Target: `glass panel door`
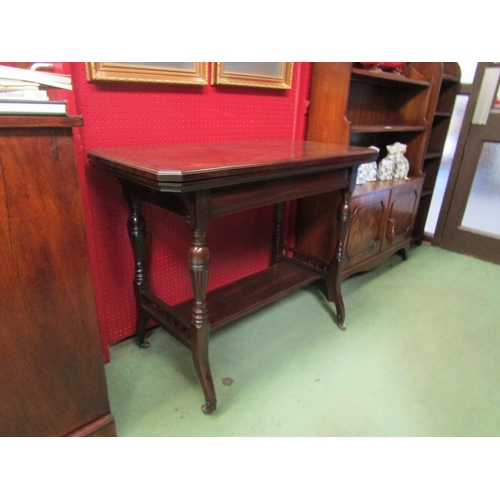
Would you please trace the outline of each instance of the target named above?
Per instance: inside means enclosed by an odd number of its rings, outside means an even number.
[[[496,237],[500,237],[500,143],[492,142],[484,142],[478,165],[471,190],[468,199],[464,216],[462,220],[462,227],[475,231],[484,233]]]

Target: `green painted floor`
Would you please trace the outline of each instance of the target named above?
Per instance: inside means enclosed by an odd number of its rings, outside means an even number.
[[[111,361],[106,367],[112,413],[115,417],[119,436],[423,436],[500,436],[500,266],[433,247],[420,246],[411,250],[408,262],[395,255],[376,270],[352,277],[343,284],[347,329],[343,332],[333,324],[332,307],[315,287],[308,287],[214,333],[210,345],[211,366],[217,392],[218,410],[212,415],[204,415],[200,409],[204,399],[188,350],[161,329],[153,330],[150,349],[139,349],[131,338],[111,347]]]

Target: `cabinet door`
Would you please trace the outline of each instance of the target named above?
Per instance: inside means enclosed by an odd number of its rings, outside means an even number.
[[[347,237],[346,248],[346,270],[376,255],[380,252],[382,241],[384,237],[386,222],[386,216],[390,194],[390,190],[383,190],[374,192],[369,194],[353,198],[352,203],[352,212],[349,232]]]
[[[395,187],[391,191],[391,195],[387,219],[387,224],[382,244],[382,250],[395,246],[402,243],[411,238],[413,226],[415,219],[418,203],[422,186],[422,180],[421,179]]]

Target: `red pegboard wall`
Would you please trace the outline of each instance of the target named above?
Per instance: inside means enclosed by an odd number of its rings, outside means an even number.
[[[84,127],[75,133],[78,166],[81,181],[103,350],[108,360],[107,346],[132,335],[134,331],[135,309],[132,285],[134,264],[126,227],[127,209],[117,180],[111,175],[91,167],[85,155],[90,150],[103,147],[254,140],[304,138],[306,101],[309,91],[311,63],[295,63],[292,90],[278,90],[232,87],[169,85],[113,82],[87,83],[84,63],[71,63],[70,69],[73,80],[73,93],[69,110],[84,117]],[[208,234],[208,244],[211,254],[209,290],[268,267],[273,218],[271,206],[214,220]],[[193,296],[187,264],[187,253],[192,239],[185,219],[146,204],[143,211],[147,228],[147,244],[151,260],[150,276],[155,293],[168,303],[175,304]]]

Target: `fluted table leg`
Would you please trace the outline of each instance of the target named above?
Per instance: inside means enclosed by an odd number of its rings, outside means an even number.
[[[192,313],[192,353],[194,364],[204,392],[206,403],[202,408],[203,412],[209,414],[213,412],[216,408],[216,398],[214,386],[209,363],[209,354],[208,354],[210,330],[210,325],[208,321],[206,303],[206,296],[210,263],[210,256],[208,248],[206,245],[206,231],[194,230],[193,232],[194,240],[190,248],[189,255],[189,266],[194,295],[194,303]]]

